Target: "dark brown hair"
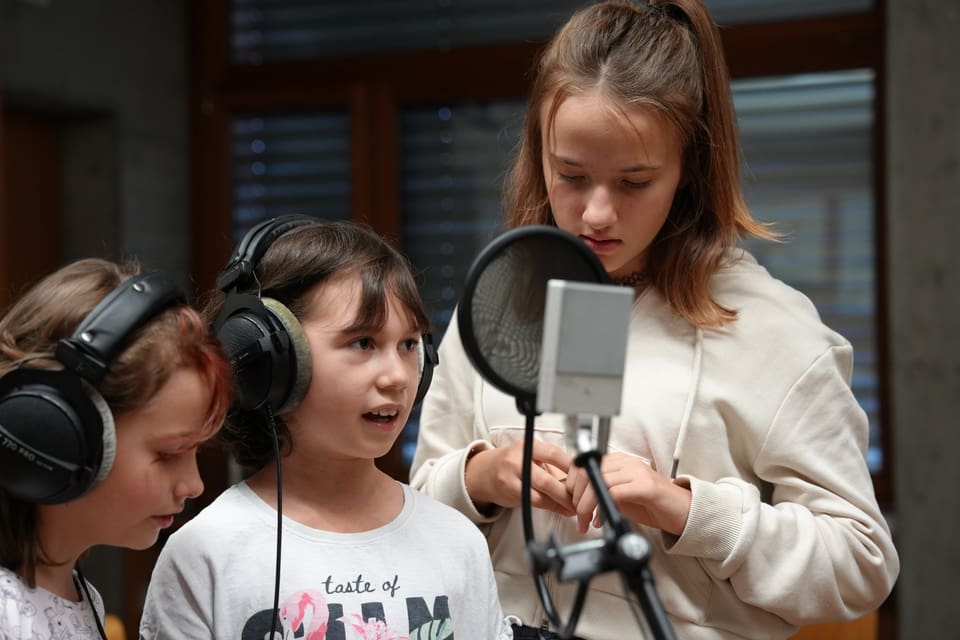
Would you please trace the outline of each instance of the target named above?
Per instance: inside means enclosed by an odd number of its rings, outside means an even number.
[[[127,347],[111,362],[106,376],[96,387],[115,417],[145,406],[177,370],[188,368],[198,372],[212,390],[205,418],[206,430],[210,436],[222,425],[231,397],[230,371],[218,343],[214,340],[200,314],[188,305],[177,305],[161,312],[137,329]],[[83,259],[66,266],[40,280],[12,305],[0,320],[0,376],[26,363],[31,367],[56,368],[60,367],[53,355],[58,341],[71,336],[76,328],[98,302],[125,280],[141,272],[140,266],[134,262],[119,264],[99,259]],[[34,586],[36,564],[52,562],[39,547],[36,505],[17,500],[0,488],[0,564],[23,575],[30,587]]]
[[[388,295],[394,295],[407,311],[414,326],[422,333],[429,331],[430,323],[407,259],[369,227],[360,223],[345,221],[319,221],[291,229],[274,240],[262,257],[255,271],[261,295],[279,301],[301,322],[309,315],[316,286],[345,277],[359,277],[361,284],[361,301],[352,328],[360,330],[381,328],[387,320]],[[257,412],[233,411],[219,437],[231,450],[238,463],[249,473],[259,470],[273,457],[273,437],[263,415]],[[205,306],[205,314],[211,321],[217,317],[226,299],[223,292],[214,292]],[[281,416],[275,416],[277,432],[282,452],[289,452],[292,446],[289,431]]]
[[[741,153],[726,65],[717,27],[708,11],[699,0],[662,0],[648,3],[604,2],[578,11],[555,35],[540,58],[517,156],[507,179],[505,204],[508,228],[529,224],[556,224],[548,200],[542,165],[543,138],[550,132],[559,105],[568,97],[598,90],[615,109],[648,108],[676,127],[684,147],[684,172],[667,220],[651,246],[647,263],[650,276],[673,310],[695,325],[718,325],[735,319],[737,313],[718,304],[709,293],[709,278],[720,266],[723,253],[743,236],[774,237],[767,227],[753,219],[746,207],[740,185]],[[541,120],[546,106],[547,122]]]

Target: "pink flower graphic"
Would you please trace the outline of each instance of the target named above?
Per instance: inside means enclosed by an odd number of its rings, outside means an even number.
[[[348,637],[357,640],[408,640],[407,636],[397,634],[386,626],[384,622],[375,618],[370,618],[364,622],[359,614],[354,614],[350,617],[352,621],[346,615],[340,619],[348,630],[352,630]]]
[[[292,637],[302,624],[304,628],[304,640],[324,640],[326,633],[329,614],[325,596],[318,592],[308,590],[292,594],[280,607],[279,617],[284,629],[289,630]]]

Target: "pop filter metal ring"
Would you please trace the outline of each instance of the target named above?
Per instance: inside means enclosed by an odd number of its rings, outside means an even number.
[[[478,372],[496,388],[516,398],[519,407],[535,407],[541,345],[546,287],[549,279],[609,284],[611,280],[599,259],[579,238],[554,226],[546,225],[525,225],[508,231],[500,235],[479,253],[468,272],[457,316],[458,326],[466,354]],[[493,355],[486,352],[478,339],[478,324],[475,320],[478,288],[498,260],[515,261],[517,268],[503,275],[511,281],[497,280],[494,286],[507,292],[506,303],[516,309],[523,309],[528,321],[524,327],[530,331],[526,344],[515,342],[526,349],[519,349],[528,356],[526,385],[518,383],[510,371],[505,371],[492,361]],[[527,277],[527,281],[518,286],[516,278]],[[502,338],[501,325],[496,333]]]

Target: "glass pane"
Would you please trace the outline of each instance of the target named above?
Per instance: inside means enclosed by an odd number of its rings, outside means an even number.
[[[401,115],[401,189],[402,247],[417,269],[425,301],[430,311],[438,339],[447,325],[474,256],[501,231],[501,198],[504,176],[522,125],[524,101],[504,102],[406,109]]]
[[[582,0],[372,0],[366,3],[347,0],[230,0],[231,55],[235,62],[245,63],[406,50],[445,50],[472,46],[546,40],[574,10],[585,4]],[[707,4],[720,24],[726,25],[855,12],[872,9],[873,0],[707,0]]]
[[[321,218],[341,219],[350,217],[350,143],[349,116],[344,113],[318,113],[243,117],[232,120],[232,210],[234,241],[238,242],[251,226],[267,218],[293,213],[312,215]]]
[[[548,37],[581,2],[574,0],[375,0],[360,3],[349,0],[320,0],[309,2],[298,0],[231,0],[231,42],[234,61],[255,63],[272,60],[422,49],[441,50],[475,45],[517,42]]]
[[[781,244],[753,241],[746,243],[750,251],[777,277],[807,294],[817,307],[825,323],[849,339],[856,350],[852,388],[870,418],[872,436],[867,460],[874,473],[882,468],[883,458],[879,444],[880,422],[878,386],[875,283],[874,204],[872,194],[872,144],[874,80],[872,71],[852,71],[734,82],[734,95],[746,158],[745,187],[749,207],[757,218],[773,221],[786,240]]]
[[[804,0],[800,3],[796,0],[705,0],[705,4],[709,7],[717,22],[722,25],[741,24],[778,21],[809,17],[847,14],[872,10],[875,4],[874,0]]]

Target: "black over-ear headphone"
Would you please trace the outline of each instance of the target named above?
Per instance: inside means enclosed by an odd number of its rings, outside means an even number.
[[[70,501],[90,491],[106,477],[112,465],[116,451],[115,427],[112,414],[106,402],[94,386],[104,378],[113,359],[124,349],[136,330],[168,306],[185,303],[185,297],[178,287],[159,273],[153,272],[128,278],[100,301],[80,323],[71,337],[61,340],[56,347],[55,358],[63,365],[63,369],[43,369],[21,366],[0,378],[0,486],[15,498],[31,503],[50,504]]]
[[[223,307],[214,323],[214,330],[234,370],[236,389],[235,405],[242,410],[253,411],[268,407],[277,415],[297,406],[307,391],[312,373],[310,349],[299,321],[285,305],[274,299],[239,291],[257,287],[255,269],[265,252],[278,237],[297,227],[317,223],[318,219],[303,215],[287,215],[264,221],[250,229],[238,245],[229,263],[217,279],[217,288],[228,294]],[[418,350],[419,380],[414,405],[420,402],[428,389],[438,358],[431,334],[422,334]]]

